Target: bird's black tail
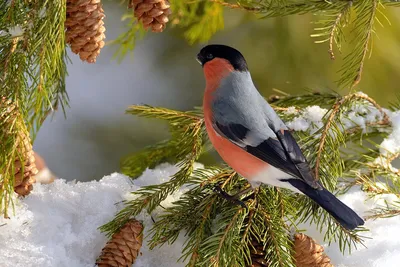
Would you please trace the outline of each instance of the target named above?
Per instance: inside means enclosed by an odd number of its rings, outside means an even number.
[[[358,226],[363,225],[364,223],[363,219],[358,216],[355,212],[343,203],[327,190],[324,188],[321,190],[315,189],[308,185],[304,182],[298,179],[288,179],[284,181],[286,181],[316,202],[320,206],[333,216],[343,227],[349,230],[352,230]]]

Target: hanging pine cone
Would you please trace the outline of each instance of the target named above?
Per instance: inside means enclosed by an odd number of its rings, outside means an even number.
[[[151,28],[152,32],[162,32],[166,27],[167,22],[169,21],[168,16],[171,13],[170,9],[170,5],[168,0],[130,0],[129,8],[134,8],[134,15],[143,25],[146,30]]]
[[[22,164],[18,159],[15,163],[15,171],[16,169],[14,188],[15,192],[21,196],[27,196],[33,188],[32,184],[36,182],[35,177],[34,177],[38,172],[35,162],[35,158],[33,152],[32,147],[29,136],[21,133],[18,137],[18,141],[19,143],[18,148],[24,160]]]
[[[38,171],[35,164],[35,159],[33,153],[31,141],[29,135],[21,118],[17,118],[18,115],[14,104],[4,98],[0,98],[0,110],[2,110],[0,121],[3,122],[1,126],[3,130],[8,131],[13,128],[18,130],[19,132],[15,133],[11,131],[4,134],[9,135],[16,135],[15,141],[18,155],[14,165],[15,172],[14,191],[21,196],[25,196],[29,194],[33,187],[32,184],[35,183],[35,176]],[[13,127],[8,127],[9,124],[15,124]]]
[[[265,258],[265,251],[263,245],[255,240],[254,238],[251,243],[252,245],[250,248],[252,263],[250,266],[251,267],[265,267],[269,266],[269,264],[267,260]]]
[[[99,258],[95,263],[100,267],[130,267],[134,262],[138,256],[140,249],[142,245],[143,235],[143,226],[138,220],[132,219],[123,226],[118,233],[115,233],[102,250],[102,252]]]
[[[81,60],[90,63],[94,63],[101,49],[104,45],[105,33],[104,35],[105,29],[103,19],[105,17],[101,2],[101,0],[67,0],[67,12],[65,24],[66,30],[66,41],[71,47],[72,52],[79,55]]]
[[[324,248],[318,244],[310,237],[304,234],[300,233],[301,234],[295,234],[294,246],[296,266],[299,267],[333,267],[329,258],[324,252]]]

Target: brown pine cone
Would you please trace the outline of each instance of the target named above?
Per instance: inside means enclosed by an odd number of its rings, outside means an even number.
[[[14,186],[14,191],[21,196],[25,196],[29,194],[33,187],[32,184],[35,183],[35,176],[38,171],[35,164],[35,159],[33,155],[32,145],[29,134],[21,117],[18,113],[15,105],[10,101],[0,97],[0,110],[2,111],[0,115],[1,130],[8,131],[3,134],[6,135],[16,135],[15,141],[17,154],[15,163],[14,164],[15,175]],[[14,125],[11,127],[8,125]]]
[[[30,143],[22,142],[23,146],[18,148],[26,155],[22,157],[25,158],[24,164],[23,168],[20,161],[18,160],[15,162],[16,168],[15,167],[16,172],[15,177],[14,190],[18,195],[23,196],[28,195],[33,188],[32,184],[36,182],[35,176],[38,172],[35,162],[35,158],[33,155],[32,145]],[[25,138],[26,141],[28,137],[19,137],[21,138]]]
[[[105,33],[104,35],[105,29],[103,19],[105,17],[101,2],[101,0],[67,0],[67,12],[65,24],[66,30],[66,41],[71,47],[72,52],[79,55],[81,60],[90,63],[94,63],[101,49],[104,45]]]
[[[129,8],[134,8],[134,15],[143,25],[146,30],[151,28],[152,32],[162,32],[166,27],[167,22],[169,21],[168,16],[171,12],[170,8],[170,4],[168,0],[131,0],[129,4]]]
[[[324,252],[324,248],[318,244],[310,237],[304,234],[300,233],[301,234],[295,234],[294,246],[296,266],[299,267],[334,267],[331,263],[330,259],[327,255],[322,252]]]
[[[130,267],[135,261],[139,254],[139,251],[142,245],[143,237],[143,226],[138,220],[132,219],[123,226],[118,233],[115,233],[102,250],[102,252],[99,258],[95,263],[100,267]]]
[[[263,245],[264,244],[258,243],[254,238],[251,243],[250,250],[251,255],[252,263],[249,267],[265,267],[269,266],[269,264],[267,260],[265,258],[265,253]]]

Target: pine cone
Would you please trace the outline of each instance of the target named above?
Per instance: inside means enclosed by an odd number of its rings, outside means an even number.
[[[103,19],[105,17],[101,2],[101,0],[67,0],[67,12],[65,24],[66,30],[66,41],[71,47],[72,52],[79,55],[81,60],[90,63],[94,63],[101,49],[104,45],[105,33],[104,35],[105,29]]]
[[[111,239],[107,242],[106,246],[102,249],[102,253],[96,263],[100,267],[130,267],[134,262],[138,256],[140,249],[142,245],[143,235],[143,226],[138,220],[132,219],[123,226],[119,232],[114,234]]]
[[[328,256],[323,253],[324,248],[318,244],[310,237],[304,234],[300,233],[301,234],[295,234],[294,246],[296,266],[299,267],[333,267]]]
[[[264,244],[258,243],[254,238],[251,243],[252,245],[250,248],[252,263],[249,267],[265,267],[269,266],[269,264],[267,260],[265,258],[265,253],[263,245]]]
[[[167,22],[169,21],[168,16],[171,13],[170,8],[170,4],[168,0],[131,0],[129,4],[129,8],[134,8],[134,15],[143,25],[146,30],[150,28],[154,32],[162,32],[166,27]]]
[[[17,118],[17,122],[14,128],[18,129],[17,137],[15,141],[17,146],[17,150],[18,154],[17,159],[14,164],[15,174],[14,187],[14,191],[21,196],[25,196],[29,194],[33,187],[32,185],[35,181],[34,175],[36,175],[38,171],[35,164],[35,159],[33,153],[32,146],[29,134],[24,126],[18,126],[18,124],[24,123]],[[13,123],[18,115],[16,109],[15,105],[11,103],[12,102],[1,97],[0,102],[0,106],[1,110],[6,111],[1,114],[0,119],[2,122],[2,128],[6,130],[12,128],[7,126],[8,123]],[[5,134],[16,134],[12,132],[9,132]],[[21,158],[23,162],[20,161]]]

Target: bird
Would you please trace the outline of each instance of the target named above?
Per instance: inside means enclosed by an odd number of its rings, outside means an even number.
[[[216,151],[229,166],[248,181],[253,188],[262,184],[288,189],[307,196],[334,217],[338,223],[348,230],[352,230],[364,224],[363,219],[326,189],[314,175],[312,170],[301,149],[289,129],[273,109],[255,87],[244,56],[237,50],[229,46],[216,44],[204,46],[197,55],[197,60],[202,66],[206,84],[203,100],[203,109],[205,126],[209,138]]]

